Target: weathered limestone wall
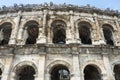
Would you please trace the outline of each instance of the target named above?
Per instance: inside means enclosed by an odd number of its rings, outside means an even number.
[[[0,15],[0,24],[2,24],[6,22],[8,22],[12,23],[13,26],[12,31],[11,37],[9,43],[10,44],[14,44],[23,45],[25,44],[24,41],[23,30],[25,23],[27,23],[29,21],[33,20],[39,23],[39,36],[37,40],[37,43],[46,43],[51,44],[52,42],[53,32],[52,34],[51,27],[51,23],[56,20],[63,20],[67,25],[67,26],[66,33],[67,31],[66,38],[66,42],[67,44],[72,43],[80,43],[79,36],[78,27],[78,23],[84,21],[85,21],[91,24],[92,25],[91,36],[93,45],[105,44],[104,38],[102,30],[102,25],[107,24],[111,25],[112,26],[114,31],[113,36],[115,45],[118,46],[119,46],[119,34],[120,30],[119,28],[120,20],[116,17],[107,16],[101,15],[97,15],[95,12],[94,14],[84,13],[73,12],[72,10],[68,12],[54,11],[45,10],[43,11],[25,12],[11,13],[5,15]],[[45,34],[46,30],[47,32],[47,37]]]
[[[0,67],[2,70],[2,79],[0,80],[18,80],[18,77],[16,77],[16,70],[21,67],[26,65],[30,65],[31,66],[35,69],[36,73],[34,76],[36,80],[50,80],[51,76],[50,73],[53,67],[60,64],[65,66],[69,69],[70,73],[70,79],[73,80],[84,80],[84,70],[87,65],[92,65],[96,67],[101,73],[102,80],[115,80],[114,75],[113,68],[114,70],[114,65],[119,64],[120,64],[120,59],[119,61],[120,55],[119,56],[120,36],[120,20],[118,17],[114,16],[100,15],[95,13],[91,14],[90,13],[76,12],[72,10],[68,11],[60,11],[50,10],[44,9],[46,10],[27,12],[23,12],[19,11],[18,13],[9,13],[1,15],[0,16],[0,25],[6,22],[8,22],[12,23],[12,31],[11,36],[9,42],[9,46],[1,46],[0,49]],[[63,44],[53,44],[52,41],[53,36],[53,32],[51,29],[51,25],[54,20],[61,20],[65,22],[67,26],[66,31],[66,44],[62,45]],[[23,36],[24,28],[26,23],[31,20],[35,20],[34,21],[38,22],[39,26],[39,36],[38,36],[36,44],[30,45],[25,45],[25,37],[27,36]],[[92,25],[91,32],[92,45],[86,45],[82,44],[80,39],[79,36],[78,27],[78,23],[83,21],[87,22]],[[112,26],[114,31],[113,34],[114,46],[110,46],[106,45],[105,39],[103,34],[102,27],[103,24],[108,24]]]
[[[11,46],[11,49],[6,49],[0,51],[2,52],[6,52],[1,54],[1,60],[0,58],[1,64],[1,69],[3,70],[2,79],[3,80],[16,80],[16,71],[17,69],[23,67],[21,66],[29,65],[33,67],[35,69],[36,73],[34,76],[35,76],[35,80],[50,80],[50,74],[54,66],[61,64],[67,66],[70,72],[70,79],[73,80],[77,79],[82,80],[84,80],[84,69],[87,65],[91,65],[95,66],[99,71],[100,69],[102,79],[105,80],[114,80],[114,74],[113,69],[115,64],[119,64],[119,54],[116,54],[116,51],[119,52],[115,49],[116,50],[111,53],[111,51],[114,49],[111,49],[108,47],[93,46],[85,47],[80,47],[79,45],[67,45],[59,47],[54,45],[52,47],[51,45],[44,47],[46,46],[40,46],[39,44],[39,47],[32,46],[30,47],[26,47],[24,46],[16,48]],[[10,52],[12,51],[13,53]],[[67,47],[69,46],[69,48]],[[94,48],[96,47],[96,49]],[[102,48],[104,49],[101,49]],[[109,53],[106,53],[107,52]],[[6,54],[7,53],[7,56]]]

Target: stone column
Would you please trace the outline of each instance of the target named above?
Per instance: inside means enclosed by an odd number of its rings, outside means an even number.
[[[103,54],[103,59],[105,67],[107,73],[107,77],[108,79],[106,80],[115,80],[114,75],[113,77],[113,72],[111,68],[110,61],[109,63],[109,58],[107,54]]]
[[[67,25],[66,38],[66,44],[72,43],[76,42],[74,40],[74,22],[73,15],[73,11],[68,12],[70,13],[70,21],[68,25]]]
[[[75,39],[76,43],[77,43],[81,44],[81,40],[79,36],[79,31],[77,26],[76,28],[75,35]]]
[[[80,66],[79,61],[79,52],[75,51],[76,52],[72,52],[73,56],[73,72],[71,74],[71,80],[80,80],[80,68],[79,64]],[[78,49],[74,47],[73,47],[74,50]]]
[[[70,32],[72,31],[70,30],[69,26],[66,27],[68,27],[66,31],[66,44],[72,43],[71,34]]]
[[[100,43],[101,44],[106,44],[106,42],[103,31],[103,28],[101,26],[100,31],[101,36]]]
[[[52,44],[53,42],[52,43],[53,33],[51,33],[51,28],[49,27],[47,27],[47,44]]]
[[[39,55],[39,59],[38,70],[38,77],[34,80],[44,80],[45,72],[44,74],[45,68],[45,53],[41,53],[40,51]]]
[[[23,27],[21,26],[18,32],[18,38],[17,39],[18,45],[24,45],[25,44],[27,39],[29,36],[27,30],[28,27],[26,25],[23,30]]]
[[[27,30],[28,26],[25,26],[24,31],[22,37],[22,44],[25,44],[29,36],[28,31]]]
[[[94,44],[92,45],[96,45],[105,44],[105,42],[103,38],[102,40],[103,34],[102,27],[101,29],[98,21],[97,13],[96,15],[94,12],[94,17],[93,18],[95,22],[95,28],[97,29],[93,29],[93,36],[94,34],[93,38],[94,38],[92,43]],[[100,36],[100,34],[101,34],[101,35]]]
[[[12,29],[11,35],[10,39],[9,44],[16,44],[16,40],[18,32],[20,19],[21,15],[21,10],[20,12],[19,10],[18,15],[15,19],[15,25]]]
[[[18,32],[17,43],[18,45],[22,45],[23,39],[22,41],[23,29],[20,25],[20,28]]]
[[[76,28],[74,32],[75,33],[74,36],[75,43],[81,44],[81,40],[79,36],[79,27],[77,22],[77,24],[73,26]],[[78,17],[79,17],[79,16],[78,15]]]
[[[116,28],[115,35],[112,36],[115,37],[114,40],[115,38],[114,42],[115,40],[115,45],[118,46],[120,46],[120,26],[118,22],[118,18],[116,17],[114,17],[115,19]]]
[[[45,31],[47,18],[47,12],[48,14],[47,10],[44,10],[43,13],[44,13],[43,16],[43,28],[39,28],[39,35],[37,41],[37,43],[46,43],[46,38]]]
[[[5,60],[6,60],[4,67],[4,69],[2,75],[2,79],[0,80],[10,80],[9,78],[10,76],[10,71],[11,73],[10,69],[11,71],[11,66],[13,59],[13,55],[11,54],[9,54]]]

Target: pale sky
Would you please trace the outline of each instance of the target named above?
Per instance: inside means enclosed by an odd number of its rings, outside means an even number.
[[[116,10],[119,10],[120,13],[120,0],[0,0],[0,7],[3,5],[9,6],[13,6],[15,4],[13,3],[21,4],[19,3],[26,4],[38,4],[46,2],[48,3],[51,2],[58,4],[65,3],[69,4],[73,4],[81,6],[81,5],[85,6],[85,5],[89,4],[98,8],[104,9],[108,8]]]

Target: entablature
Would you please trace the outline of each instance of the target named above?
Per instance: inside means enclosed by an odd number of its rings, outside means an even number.
[[[11,45],[7,46],[9,45],[4,46],[0,46],[0,53],[1,53],[0,55],[7,55],[11,54],[16,55],[21,55],[25,54],[23,55],[38,54],[42,54],[44,53],[45,55],[50,54],[74,54],[74,52],[77,52],[79,54],[98,54],[102,55],[107,54],[119,54],[120,52],[120,47],[108,46],[104,45],[94,46],[87,45],[71,44],[67,45],[49,44],[45,45],[47,44],[38,44],[34,45],[23,45],[25,46],[21,45],[17,46],[19,45],[13,45],[9,46]]]

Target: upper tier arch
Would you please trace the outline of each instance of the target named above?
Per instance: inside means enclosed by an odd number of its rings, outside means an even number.
[[[116,25],[112,22],[106,20],[104,21],[100,24],[101,29],[104,25],[106,25],[110,26],[113,31],[113,32],[117,30],[117,29]]]
[[[79,19],[75,21],[75,25],[77,30],[79,26],[77,25],[81,22],[85,22],[90,24],[91,25],[91,29],[95,28],[94,27],[94,24],[92,20],[85,18],[79,18]]]
[[[26,20],[28,21],[25,20],[21,25],[22,28],[25,28],[26,26],[26,24],[30,23],[28,22],[33,22],[39,25],[38,27],[41,27],[43,25],[41,24],[39,19],[33,19],[35,18],[31,19]]]
[[[4,24],[5,23],[11,23],[12,25],[12,30],[15,26],[13,25],[17,24],[11,19],[3,19],[0,21],[0,25]]]

